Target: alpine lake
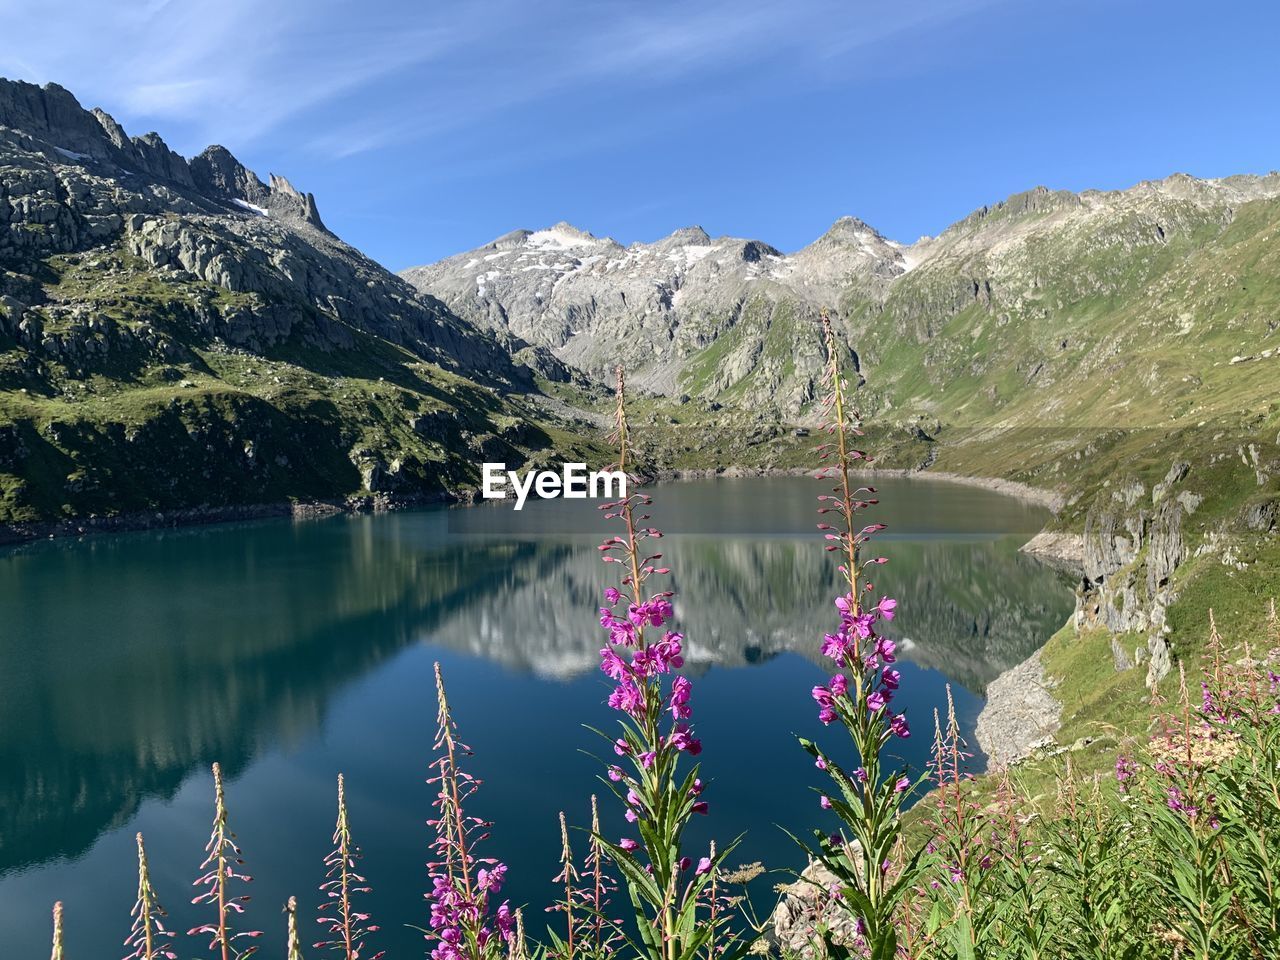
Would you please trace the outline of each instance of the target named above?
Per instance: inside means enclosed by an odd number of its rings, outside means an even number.
[[[212,914],[189,904],[212,817],[211,762],[222,762],[231,817],[253,882],[241,929],[263,930],[261,955],[283,956],[284,900],[298,896],[306,944],[322,938],[314,919],[335,815],[336,775],[344,772],[352,827],[373,892],[362,903],[381,929],[370,942],[393,957],[421,956],[432,792],[426,784],[436,723],[433,664],[441,663],[461,738],[475,750],[465,766],[485,782],[467,811],[494,822],[482,852],[510,865],[504,897],[525,908],[529,932],[539,935],[556,892],[560,810],[576,828],[590,825],[590,795],[599,794],[605,833],[626,834],[620,808],[600,778],[610,746],[587,727],[613,730],[607,679],[598,671],[600,598],[619,568],[601,563],[597,543],[616,531],[589,500],[530,501],[522,512],[502,503],[296,522],[279,520],[43,542],[0,552],[0,937],[6,957],[37,956],[48,950],[49,908],[59,898],[66,906],[68,955],[110,959],[128,931],[136,886],[134,834],[145,834],[155,887],[176,931],[179,956],[204,957],[207,940],[183,935]],[[786,832],[834,827],[814,791],[822,779],[795,739],[804,735],[847,753],[847,737],[819,725],[809,689],[831,674],[819,653],[821,637],[836,624],[837,564],[815,527],[819,483],[808,477],[691,480],[649,487],[685,654],[709,812],[688,835],[692,857],[744,834],[730,864],[759,861],[771,871],[753,883],[752,897],[762,914],[806,858]],[[915,732],[893,748],[917,772],[928,755],[935,709],[945,709],[947,684],[969,739],[989,681],[1036,650],[1070,615],[1073,592],[1064,577],[1018,551],[1049,516],[1043,509],[979,488],[933,480],[883,477],[876,481],[880,503],[862,516],[889,526],[877,539],[876,592],[900,601],[888,634],[897,639],[902,677],[898,699]],[[586,835],[570,832],[581,856]]]

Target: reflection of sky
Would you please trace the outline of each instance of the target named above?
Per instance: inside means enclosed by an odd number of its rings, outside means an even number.
[[[231,810],[255,876],[253,923],[276,930],[275,903],[315,886],[330,826],[332,777],[344,769],[376,896],[372,905],[397,953],[419,948],[401,922],[420,922],[432,713],[431,663],[442,659],[464,736],[477,748],[476,769],[486,780],[480,812],[497,820],[494,849],[513,863],[513,897],[536,902],[549,895],[560,807],[581,824],[598,767],[580,751],[596,747],[581,723],[610,724],[605,684],[593,665],[601,639],[594,608],[610,570],[598,561],[592,537],[458,538],[457,521],[513,520],[507,507],[170,532],[41,545],[0,557],[0,608],[23,612],[4,621],[0,657],[0,933],[20,956],[37,951],[46,933],[43,917],[54,897],[67,899],[73,946],[107,942],[127,929],[132,831],[146,832],[160,888],[181,930],[196,924],[185,901],[209,822],[207,763],[220,758],[233,776]],[[749,829],[740,857],[788,866],[798,860],[775,821],[802,828],[819,816],[806,779],[812,771],[792,734],[819,734],[807,690],[823,677],[814,648],[830,622],[835,573],[816,536],[796,536],[809,522],[813,481],[736,481],[733,499],[719,493],[728,483],[658,487],[657,521],[693,519],[734,534],[687,534],[663,539],[687,644],[713,817],[697,824],[699,842]],[[925,537],[929,515],[999,530],[999,505],[1010,506],[1010,527],[1024,521],[1021,505],[965,488],[930,485],[931,499],[903,519],[910,537],[885,543],[884,589],[904,598],[895,628],[913,641],[902,697],[919,735],[900,745],[909,762],[922,759],[933,706],[943,701],[944,669],[955,679],[964,724],[970,728],[980,702],[972,693],[990,672],[1021,657],[1066,617],[1067,593],[1050,573],[1015,552],[1019,539],[983,537],[970,530],[938,541]],[[900,504],[911,492],[883,485]],[[738,508],[754,496],[756,513]]]

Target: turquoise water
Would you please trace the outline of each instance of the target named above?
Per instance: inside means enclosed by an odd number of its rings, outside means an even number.
[[[473,811],[496,822],[488,852],[509,862],[512,902],[530,904],[534,932],[553,893],[559,810],[583,825],[596,782],[595,737],[581,727],[613,722],[596,661],[601,638],[595,607],[612,570],[599,562],[595,544],[607,528],[589,502],[530,503],[519,515],[503,505],[293,523],[281,521],[44,543],[0,554],[0,939],[15,958],[47,950],[48,910],[55,898],[66,901],[69,954],[109,958],[127,932],[134,889],[133,834],[146,834],[157,889],[181,931],[203,920],[188,903],[211,819],[210,763],[220,759],[229,776],[229,807],[254,881],[248,926],[265,930],[264,955],[282,945],[280,905],[293,893],[313,915],[333,818],[334,778],[345,771],[354,828],[375,893],[367,903],[383,930],[379,942],[399,956],[421,956],[423,907],[430,793],[425,784],[434,726],[433,662],[441,661],[463,738],[477,751],[471,766],[485,781]],[[736,858],[784,870],[804,861],[778,824],[800,831],[826,823],[812,790],[814,771],[793,736],[822,736],[808,690],[825,676],[817,649],[833,618],[834,564],[813,529],[815,481],[791,478],[705,481],[657,486],[652,490],[686,651],[712,816],[699,821],[695,843],[748,832]],[[875,519],[887,523],[878,588],[901,599],[894,630],[905,653],[901,699],[918,734],[899,746],[906,762],[922,763],[932,719],[950,680],[965,728],[972,729],[986,682],[1040,645],[1071,611],[1071,591],[1058,576],[1016,550],[1046,519],[1042,510],[979,489],[931,481],[885,480]],[[607,828],[621,834],[621,816],[605,803]],[[189,940],[179,955],[204,957],[203,942]],[[780,875],[757,881],[761,904]]]

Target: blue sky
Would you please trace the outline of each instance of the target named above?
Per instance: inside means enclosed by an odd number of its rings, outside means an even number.
[[[977,207],[1038,184],[1071,189],[1122,187],[1177,171],[1210,177],[1280,168],[1280,8],[1270,3],[1097,0],[898,0],[681,0],[396,0],[226,0],[217,4],[179,0],[0,0],[0,76],[63,83],[87,106],[101,105],[136,135],[155,129],[184,155],[221,142],[263,177],[271,170],[316,193],[322,216],[334,231],[395,270],[468,249],[517,227],[538,228],[562,219],[621,241],[652,240],[694,222],[713,233],[757,237],[789,251],[806,244],[847,213],[904,242],[938,230]]]

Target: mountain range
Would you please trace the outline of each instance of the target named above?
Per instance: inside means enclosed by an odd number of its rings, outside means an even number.
[[[1098,360],[1099,347],[1112,359],[1146,347],[1154,334],[1181,356],[1228,361],[1276,332],[1265,317],[1224,330],[1223,305],[1197,288],[1196,277],[1229,269],[1223,259],[1250,250],[1263,256],[1280,195],[1280,174],[1203,181],[1180,174],[1120,191],[1073,193],[1037,188],[976,212],[937,235],[903,246],[856,219],[844,217],[814,243],[787,255],[762,240],[710,236],[699,227],[684,228],[656,242],[622,245],[563,223],[537,231],[517,230],[475,250],[402,272],[405,278],[484,330],[514,334],[599,379],[621,358],[641,385],[666,396],[686,395],[799,417],[811,410],[823,364],[813,322],[824,306],[836,310],[860,365],[877,368],[868,384],[882,404],[938,412],[963,380],[982,385],[962,403],[987,417],[1006,407],[1023,384],[1065,382],[1088,395],[1112,366]],[[1089,416],[1113,417],[1130,398],[1124,385],[1102,411],[1091,400]],[[1158,387],[1164,377],[1145,372]]]
[[[438,297],[463,317],[488,330],[511,333],[550,350],[562,360],[601,380],[619,360],[629,367],[637,384],[664,395],[688,393],[715,398],[726,396],[774,407],[794,417],[812,403],[823,364],[815,326],[819,310],[852,293],[880,298],[914,263],[905,250],[856,219],[844,218],[810,246],[789,256],[761,241],[727,237],[713,239],[700,227],[684,228],[652,244],[636,243],[626,247],[562,223],[540,231],[514,231],[478,249],[402,273],[417,288]]]

